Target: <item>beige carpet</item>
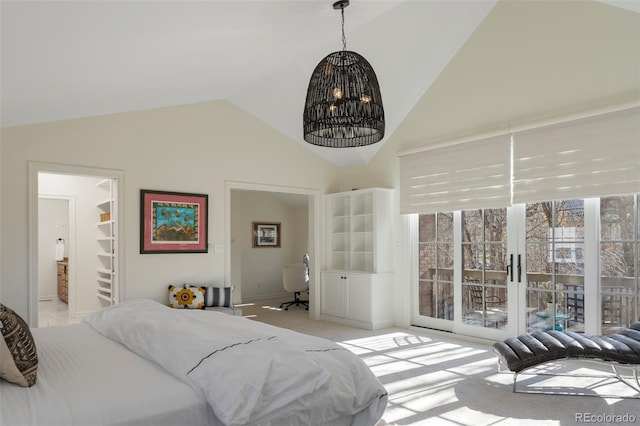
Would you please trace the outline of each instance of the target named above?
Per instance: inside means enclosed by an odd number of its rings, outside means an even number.
[[[389,403],[381,424],[396,425],[540,425],[609,424],[640,423],[640,400],[567,395],[524,394],[512,392],[512,374],[496,372],[496,360],[489,343],[480,343],[451,335],[414,328],[409,329],[391,328],[377,331],[363,330],[330,323],[310,321],[304,308],[293,307],[288,311],[279,310],[280,299],[241,305],[244,315],[252,319],[329,339],[345,346],[363,359],[389,392]],[[544,392],[552,390],[590,395],[632,395],[630,388],[608,378],[581,378],[535,375],[518,378],[518,388]],[[548,363],[543,372],[558,373],[602,374],[609,371],[600,364],[590,362]]]

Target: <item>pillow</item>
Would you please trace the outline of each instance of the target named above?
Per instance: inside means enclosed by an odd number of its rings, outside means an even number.
[[[2,335],[2,342],[0,342],[0,377],[6,380],[24,387],[32,387],[36,382],[38,360],[36,348],[33,338],[28,326],[24,320],[12,310],[4,305],[0,304],[0,331]]]
[[[179,286],[173,285],[169,285],[169,299],[168,306],[173,308],[184,309],[205,309],[205,294],[206,290],[204,287],[196,286],[187,286],[185,283]]]
[[[205,307],[233,307],[232,298],[233,287],[224,287],[206,286],[205,303]]]

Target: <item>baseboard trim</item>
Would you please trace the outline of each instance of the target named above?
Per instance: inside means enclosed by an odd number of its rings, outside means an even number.
[[[265,294],[253,296],[248,296],[242,295],[242,302],[236,305],[240,305],[245,303],[249,303],[257,301],[264,301],[270,299],[282,299],[283,302],[289,299],[293,300],[293,293],[284,292],[280,293]]]

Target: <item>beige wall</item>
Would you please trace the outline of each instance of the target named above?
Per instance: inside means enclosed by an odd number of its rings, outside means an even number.
[[[225,280],[224,255],[215,253],[211,247],[208,254],[139,254],[139,189],[151,189],[209,194],[209,242],[225,244],[225,181],[247,182],[317,189],[321,195],[337,185],[337,172],[334,166],[229,103],[221,101],[27,126],[1,128],[1,190],[0,197],[2,226],[0,299],[26,318],[28,310],[28,162],[33,161],[120,170],[124,172],[124,216],[125,271],[126,298],[144,297],[165,301],[167,283],[175,281]]]

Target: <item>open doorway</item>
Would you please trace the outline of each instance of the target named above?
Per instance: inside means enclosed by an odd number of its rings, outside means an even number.
[[[73,215],[75,211],[75,196],[51,195],[40,193],[38,199],[38,251],[40,255],[38,265],[38,309],[39,327],[58,325],[65,325],[69,323],[68,295],[68,264],[70,247],[69,242],[75,239],[75,229],[71,229],[71,225],[75,223]]]
[[[289,187],[231,182],[226,182],[226,222],[225,275],[226,281],[235,285],[234,303],[252,301],[261,298],[271,299],[281,297],[284,303],[293,297],[282,286],[282,268],[284,264],[303,262],[303,257],[308,254],[309,258],[309,317],[316,320],[319,310],[318,286],[319,280],[319,194],[317,190]],[[283,246],[279,248],[255,248],[252,244],[252,224],[259,221],[280,223]]]
[[[29,166],[29,227],[30,231],[29,250],[29,321],[32,326],[62,325],[80,321],[85,315],[117,302],[122,297],[119,261],[122,220],[118,220],[122,194],[118,189],[122,186],[123,172],[32,162]]]

